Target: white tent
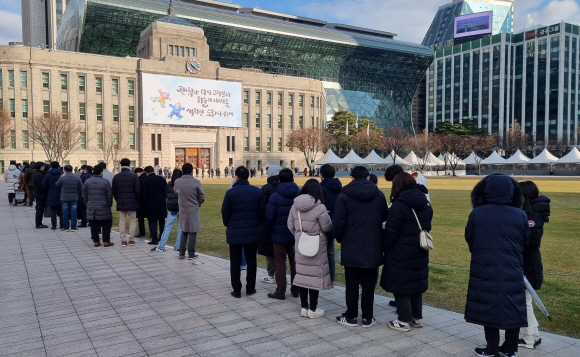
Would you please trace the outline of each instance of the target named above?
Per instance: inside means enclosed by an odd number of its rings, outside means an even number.
[[[546,149],[544,149],[539,155],[529,161],[528,164],[551,164],[557,162],[559,159],[553,155]]]
[[[411,165],[413,164],[403,159],[399,156],[395,154],[394,150],[393,150],[390,155],[385,158],[386,161],[387,159],[388,164],[393,164],[393,156],[395,156],[395,164],[400,165]]]
[[[410,163],[411,164],[418,164],[420,163],[419,159],[415,153],[413,152],[415,151],[411,151],[404,159],[406,161]]]
[[[467,164],[459,158],[454,152],[452,155],[452,159],[449,161],[453,163],[457,162],[457,165],[460,166],[464,166]]]
[[[445,166],[445,162],[444,161],[437,158],[433,153],[429,151],[428,154],[427,158],[426,165],[431,166]]]
[[[485,159],[481,162],[482,165],[486,165],[493,164],[491,165],[500,164],[505,164],[507,160],[502,157],[494,150],[490,156]]]
[[[510,158],[505,161],[506,164],[529,164],[527,163],[531,160],[527,157],[518,149],[516,153],[513,154]]]
[[[348,164],[346,161],[340,158],[336,155],[334,153],[332,150],[328,150],[326,154],[321,158],[317,160],[313,163],[314,165],[335,164]]]
[[[371,152],[364,160],[367,164],[374,165],[387,165],[392,163],[393,162],[386,159],[381,158],[373,149]]]
[[[351,151],[342,159],[348,163],[346,164],[359,164],[366,165],[370,164],[360,157],[351,149]]]
[[[575,146],[569,153],[556,162],[558,164],[568,164],[572,163],[576,164],[580,164],[580,152]]]
[[[477,164],[476,160],[480,160],[480,159],[473,151],[468,157],[463,160],[463,163],[467,165],[475,165]]]
[[[447,153],[444,155],[445,154],[440,154],[438,158],[440,160],[444,162],[445,160],[445,155],[449,156],[448,157],[448,164],[452,165],[450,164],[457,162],[458,167],[459,166],[462,165],[466,165],[455,153],[451,154]]]

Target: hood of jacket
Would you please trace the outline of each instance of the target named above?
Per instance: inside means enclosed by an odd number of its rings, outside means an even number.
[[[62,174],[61,170],[57,168],[51,168],[47,173],[47,174],[57,176],[61,176]]]
[[[332,193],[335,194],[339,193],[342,189],[342,184],[340,180],[336,178],[332,177],[334,178],[325,178],[325,179],[321,181],[321,186],[327,189]]]
[[[419,211],[424,209],[429,206],[429,202],[427,199],[426,195],[428,192],[427,188],[420,184],[416,184],[401,191],[398,195],[393,201],[399,201],[403,203],[413,209]]]
[[[295,198],[299,190],[298,186],[293,182],[285,182],[283,183],[279,183],[276,187],[276,192],[283,196],[287,198]]]
[[[267,178],[267,184],[273,185],[275,188],[280,184],[279,179],[279,175],[275,175]]]
[[[302,212],[306,212],[311,210],[315,207],[321,204],[323,204],[319,201],[315,201],[314,197],[308,194],[304,194],[297,196],[294,200],[294,206],[298,211]]]
[[[532,211],[533,211],[541,215],[542,219],[547,223],[549,222],[550,210],[550,204],[551,200],[546,196],[543,196],[543,195],[531,201],[531,205]]]
[[[8,170],[14,171],[18,169],[17,168],[16,165],[12,164],[10,166],[9,164]]]
[[[376,197],[379,190],[377,186],[373,183],[365,178],[363,179],[357,179],[353,181],[343,188],[341,191],[351,198],[357,201],[362,202],[370,202]]]
[[[475,207],[486,204],[510,205],[514,207],[521,208],[523,203],[523,198],[521,189],[518,183],[510,177],[502,174],[492,174],[481,180],[474,188],[471,194],[472,206]]]

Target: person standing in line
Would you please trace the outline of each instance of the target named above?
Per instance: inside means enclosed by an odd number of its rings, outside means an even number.
[[[337,199],[342,189],[342,184],[340,180],[335,177],[336,171],[334,167],[328,164],[324,164],[320,169],[321,183],[321,187],[324,199],[325,207],[327,208],[331,221],[333,218]],[[331,280],[331,286],[334,287],[335,281],[335,265],[336,267],[335,254],[334,233],[332,230],[326,233],[327,239],[327,248],[328,258]]]
[[[202,175],[202,179],[204,179],[205,174],[205,170],[203,167],[201,171]]]
[[[35,169],[36,165],[34,161],[32,161],[29,166],[27,170],[26,168],[25,175],[25,181],[28,188],[28,205],[29,207],[33,207],[34,200],[35,196],[34,191],[34,181],[33,179],[36,168]]]
[[[53,161],[50,165],[51,168],[45,176],[42,184],[43,188],[47,193],[47,204],[50,208],[51,214],[51,229],[56,230],[57,228],[57,222],[56,218],[59,217],[60,225],[60,229],[64,231],[64,229],[60,197],[61,199],[61,189],[55,185],[60,178],[63,174],[59,168],[59,162]]]
[[[128,245],[134,245],[134,241],[136,225],[136,213],[139,208],[140,188],[139,177],[131,171],[129,159],[125,158],[120,161],[121,171],[114,176],[112,183],[112,192],[117,204],[116,208],[119,213],[119,230],[122,248]],[[126,232],[127,217],[129,221],[129,230],[128,235]],[[127,236],[129,238],[127,244]]]
[[[428,289],[429,257],[429,252],[421,248],[419,243],[421,228],[430,232],[433,213],[432,208],[425,195],[427,190],[424,186],[417,184],[415,180],[410,174],[404,172],[394,176],[390,199],[392,203],[385,226],[386,230],[383,239],[383,248],[386,252],[385,257],[385,263],[381,278],[381,287],[386,291],[394,294],[397,308],[398,318],[387,325],[391,328],[399,331],[408,332],[411,326],[417,328],[422,327],[422,294]]]
[[[144,182],[147,177],[142,167],[134,168],[134,173],[138,176],[140,187],[139,207],[137,211],[138,233],[134,236],[137,238],[143,238],[146,236],[145,227],[145,219],[147,216],[147,204],[145,200],[145,196],[143,188],[144,186]]]
[[[103,176],[103,167],[98,165],[93,168],[93,176],[86,180],[83,190],[82,196],[87,208],[87,216],[89,220],[91,229],[91,236],[95,247],[101,246],[99,235],[102,230],[102,238],[104,247],[114,246],[114,243],[110,242],[110,237],[112,216],[112,212],[111,208],[113,203],[113,197],[111,185]]]
[[[20,183],[19,182],[21,172],[16,166],[16,162],[11,160],[8,169],[4,173],[4,177],[6,185],[6,189],[8,196],[9,204],[12,205],[14,201],[16,185]]]
[[[471,254],[470,275],[465,312],[465,318],[467,322],[483,326],[487,343],[486,348],[476,348],[475,352],[479,357],[490,356],[499,357],[501,352],[502,356],[513,357],[517,353],[520,328],[527,326],[526,302],[524,282],[523,253],[530,240],[530,232],[527,214],[521,209],[523,201],[521,188],[515,180],[502,174],[494,174],[484,178],[474,188],[471,195],[473,209],[469,217],[465,231],[465,238]],[[505,330],[505,343],[500,347],[500,329]]]
[[[373,315],[374,291],[378,273],[377,268],[383,264],[382,240],[382,223],[387,220],[388,208],[384,194],[380,191],[376,185],[369,181],[369,170],[362,166],[355,166],[351,172],[351,181],[342,191],[337,200],[333,218],[334,233],[337,242],[341,243],[341,263],[344,267],[345,273],[347,311],[341,315],[336,317],[337,322],[346,326],[356,327],[358,314],[359,284],[362,285],[361,307],[362,313],[362,327],[368,328],[374,325],[376,321]]]
[[[46,192],[43,188],[42,184],[44,176],[47,173],[43,170],[45,165],[41,162],[37,162],[35,165],[35,170],[33,178],[33,185],[34,193],[36,201],[36,208],[35,221],[37,229],[44,228],[48,228],[48,226],[43,224],[44,210],[46,206]]]
[[[324,310],[317,308],[319,291],[329,289],[331,285],[331,279],[328,261],[326,233],[332,229],[332,223],[324,203],[324,199],[320,183],[315,179],[310,179],[304,185],[295,199],[288,218],[288,228],[295,238],[296,264],[296,276],[293,284],[299,287],[301,302],[301,317],[315,318],[324,316]],[[319,246],[317,254],[312,257],[308,257],[301,254],[299,248],[300,240],[303,233],[313,236],[319,234]]]
[[[159,243],[159,237],[163,234],[163,230],[165,225],[166,209],[165,205],[166,201],[165,196],[165,188],[167,184],[166,180],[162,176],[156,175],[152,166],[147,166],[144,170],[147,176],[141,188],[143,192],[143,200],[140,202],[144,202],[145,206],[146,216],[148,221],[149,229],[151,236],[151,241],[147,244],[156,245]],[[158,227],[160,232],[158,233]]]
[[[25,191],[25,198],[24,205],[28,207],[27,201],[30,196],[29,192],[29,188],[27,184],[26,179],[25,171],[28,170],[28,164],[26,163],[25,162],[23,166],[22,166],[20,175],[19,180],[19,187],[20,189]]]
[[[81,224],[77,227],[82,228],[86,228],[88,225],[87,213],[87,209],[86,204],[82,198],[82,194],[79,198],[79,209],[78,209],[80,220],[81,218]],[[93,166],[85,165],[81,168],[83,172],[80,177],[83,184],[84,185],[87,180],[92,177]]]
[[[524,249],[523,258],[523,264],[524,274],[534,290],[540,290],[543,282],[543,267],[540,249],[541,241],[544,230],[544,224],[549,222],[551,200],[548,197],[541,195],[537,186],[533,181],[519,182],[523,195],[523,209],[526,213],[530,230],[530,244]],[[522,338],[519,339],[518,346],[524,348],[533,349],[541,343],[541,337],[538,330],[538,323],[534,314],[533,303],[531,293],[526,289],[525,293],[526,299],[527,318],[528,326],[522,329]]]
[[[223,223],[227,228],[226,235],[230,253],[230,270],[232,289],[231,295],[236,298],[241,298],[242,284],[240,280],[241,273],[242,255],[245,254],[247,264],[246,283],[246,295],[250,296],[256,293],[255,287],[257,274],[257,249],[260,238],[260,224],[263,220],[265,205],[264,197],[260,189],[251,185],[248,180],[249,174],[248,169],[240,165],[235,172],[235,182],[232,188],[226,192],[221,210]]]
[[[112,187],[112,181],[115,175],[111,172],[112,171],[107,170],[107,164],[104,162],[100,162],[99,165],[100,166],[103,168],[103,175],[102,175],[108,182],[109,180],[109,183]]]
[[[196,177],[197,179],[199,176],[199,168],[197,168],[195,169]]]
[[[182,171],[179,169],[174,169],[172,175],[171,180],[165,188],[167,214],[166,223],[159,244],[150,250],[153,252],[160,251],[165,251],[165,246],[167,242],[175,221],[177,221],[177,225],[178,229],[177,233],[176,242],[174,248],[175,250],[179,250],[179,245],[182,233],[179,221],[179,214],[178,195],[174,190],[174,185],[176,180],[182,177]]]
[[[286,275],[287,268],[286,261],[287,256],[291,275],[291,293],[293,297],[299,297],[299,292],[297,287],[293,283],[296,272],[295,267],[294,236],[288,228],[288,217],[295,198],[299,190],[298,186],[294,182],[294,178],[290,169],[282,169],[279,173],[280,183],[276,188],[276,192],[271,196],[265,210],[266,225],[267,233],[271,232],[275,261],[276,292],[268,294],[268,297],[280,300],[285,300],[285,295],[287,282]]]
[[[229,172],[227,165],[224,170],[225,176],[226,179],[228,176],[228,170]]]
[[[63,226],[61,230],[72,231],[77,231],[77,217],[78,201],[79,197],[82,193],[83,184],[81,179],[73,173],[73,169],[71,165],[65,165],[64,169],[64,173],[55,184],[55,186],[60,188],[61,192],[60,199],[61,203]]]
[[[272,238],[270,233],[262,223],[261,230],[261,239],[258,244],[258,254],[265,256],[267,265],[267,276],[263,277],[261,281],[265,283],[275,284],[275,262]],[[267,184],[261,187],[261,190],[265,199],[265,203],[267,203],[272,194],[276,193],[276,187],[280,184],[279,173],[282,169],[282,167],[277,165],[272,165],[267,170]]]
[[[187,248],[188,254],[188,260],[194,259],[198,257],[195,250],[197,234],[199,232],[201,224],[200,217],[200,207],[205,201],[205,195],[200,181],[193,177],[193,166],[187,163],[182,166],[183,176],[175,181],[174,186],[174,190],[178,195],[178,201],[180,216],[180,225],[182,232],[179,247],[179,259],[185,259],[185,251]]]

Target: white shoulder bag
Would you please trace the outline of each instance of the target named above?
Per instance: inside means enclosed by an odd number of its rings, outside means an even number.
[[[412,209],[416,219],[421,232],[420,233],[420,247],[423,249],[428,251],[434,249],[433,238],[430,234],[430,233],[422,229],[420,222],[417,215],[416,216],[416,212]]]
[[[314,257],[318,253],[320,241],[320,235],[315,235],[313,236],[306,233],[303,230],[300,211],[298,211],[298,217],[300,226],[301,234],[298,244],[298,252],[302,255],[308,257]]]

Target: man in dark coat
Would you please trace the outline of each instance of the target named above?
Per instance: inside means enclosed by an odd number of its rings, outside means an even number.
[[[163,230],[165,225],[165,219],[167,215],[165,191],[166,181],[163,177],[156,175],[152,166],[147,166],[144,170],[147,176],[142,186],[143,194],[141,202],[144,202],[146,210],[146,215],[148,222],[152,240],[147,244],[156,245],[159,243],[159,237],[163,234]],[[158,225],[159,227],[159,236],[158,233]]]
[[[294,236],[290,231],[287,224],[289,213],[299,189],[297,185],[293,182],[294,178],[290,169],[284,169],[279,172],[280,183],[276,188],[276,192],[270,198],[266,207],[265,215],[267,232],[271,232],[275,260],[276,270],[275,275],[277,287],[275,293],[269,293],[268,297],[281,300],[285,300],[286,284],[286,255],[288,258],[291,275],[291,292],[293,297],[299,297],[299,289],[293,285],[294,278],[296,273],[295,266],[295,255],[294,248],[295,240]]]
[[[36,228],[48,228],[48,226],[43,224],[42,219],[43,221],[44,210],[46,206],[47,193],[44,189],[42,185],[43,180],[46,173],[44,170],[44,164],[41,162],[37,162],[35,165],[35,171],[33,177],[33,184],[34,194],[36,201],[36,214],[35,218]]]
[[[47,192],[47,204],[50,208],[51,212],[51,229],[56,230],[57,228],[56,219],[58,215],[60,224],[60,229],[63,230],[63,225],[61,205],[60,201],[61,191],[60,187],[56,187],[56,183],[60,178],[63,174],[59,168],[59,163],[55,161],[56,162],[51,162],[50,166],[51,168],[45,176],[44,176],[42,185],[43,189]]]
[[[272,239],[271,238],[271,233],[262,225],[262,238],[258,244],[258,254],[265,256],[267,264],[267,276],[263,277],[261,281],[267,283],[275,284],[275,263]],[[268,177],[267,182],[261,189],[265,199],[266,204],[273,193],[274,194],[279,183],[279,173],[282,169],[282,166],[273,165],[268,168],[267,173]]]
[[[264,210],[265,204],[264,197],[260,189],[250,185],[248,180],[249,174],[248,169],[240,165],[235,172],[235,182],[232,188],[226,192],[221,210],[223,222],[226,227],[227,242],[230,248],[230,270],[232,289],[231,295],[237,298],[241,297],[242,284],[240,280],[240,268],[243,248],[247,263],[246,290],[246,295],[253,295],[256,291],[255,287],[257,271],[257,244],[261,237],[260,230],[260,224],[264,217]]]
[[[126,223],[127,217],[129,220],[129,230],[128,234],[129,240],[129,245],[134,245],[134,239],[136,224],[136,212],[139,208],[140,188],[139,177],[131,171],[129,159],[125,158],[120,161],[121,167],[121,171],[113,177],[112,188],[113,195],[117,203],[117,210],[119,213],[119,230],[122,247],[127,245]]]
[[[107,247],[115,245],[110,240],[112,213],[111,208],[113,201],[113,196],[111,186],[108,180],[103,177],[103,167],[98,165],[93,168],[93,176],[85,181],[82,196],[87,208],[87,216],[89,220],[91,229],[91,236],[95,247],[100,246],[99,234],[102,230],[103,245]]]
[[[144,196],[144,191],[143,189],[144,185],[144,181],[147,176],[142,168],[139,167],[134,170],[134,173],[138,176],[140,187],[140,191],[139,206],[137,212],[138,230],[138,234],[134,237],[141,238],[146,236],[145,229],[145,219],[147,215],[146,202]]]
[[[382,239],[382,223],[387,220],[388,208],[384,194],[369,179],[369,172],[365,167],[357,166],[351,172],[351,183],[344,187],[337,200],[333,218],[334,234],[337,241],[342,244],[341,249],[341,263],[345,268],[346,298],[347,311],[336,318],[339,323],[348,326],[357,326],[358,309],[359,285],[362,285],[361,309],[363,327],[371,327],[375,322],[373,315],[374,291],[377,275],[377,268],[383,264]]]
[[[64,168],[64,175],[54,184],[61,189],[61,196],[62,218],[64,222],[62,230],[73,231],[77,231],[77,217],[78,201],[79,197],[82,193],[83,184],[81,179],[73,173],[73,169],[71,165],[66,165]]]
[[[33,187],[34,183],[33,179],[35,171],[36,165],[34,161],[33,161],[25,171],[25,181],[28,188],[28,206],[31,207],[33,206],[34,198],[35,196]]]
[[[529,243],[530,233],[527,216],[522,209],[522,194],[520,186],[513,178],[500,174],[493,174],[483,179],[476,185],[471,194],[473,208],[465,230],[465,238],[472,255],[465,316],[467,322],[484,326],[487,347],[475,349],[478,356],[499,356],[499,329],[505,330],[505,342],[502,347],[504,354],[511,357],[518,349],[519,328],[527,326],[523,263],[523,253],[525,246]]]
[[[320,169],[321,183],[322,191],[324,199],[324,203],[328,211],[331,221],[333,218],[337,200],[342,188],[342,184],[340,180],[334,177],[336,172],[335,168],[328,164],[324,164]],[[330,272],[332,285],[334,286],[335,278],[335,267],[336,263],[335,258],[334,232],[332,231],[326,233],[327,237],[327,250]]]
[[[81,224],[77,227],[82,228],[86,228],[88,224],[87,215],[87,208],[81,194],[79,198],[79,217],[81,220]],[[80,177],[83,184],[90,178],[93,176],[93,167],[88,165],[84,165],[81,167],[82,173]]]

